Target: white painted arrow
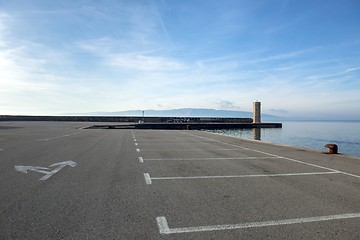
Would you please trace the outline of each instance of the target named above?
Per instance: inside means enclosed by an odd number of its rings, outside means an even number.
[[[67,165],[73,167],[74,167],[78,164],[77,163],[71,160],[67,161],[55,163],[49,166],[50,167],[58,166],[62,165],[66,166]]]
[[[46,180],[66,166],[74,167],[78,164],[75,162],[70,160],[68,161],[67,161],[55,163],[49,166],[50,167],[55,167],[56,165],[56,168],[49,172],[44,170],[48,170],[50,169],[46,167],[32,166],[18,166],[20,165],[15,166],[15,170],[18,171],[25,173],[27,173],[27,171],[32,171],[41,173],[46,174],[41,178],[38,180]]]
[[[50,168],[45,167],[31,166],[15,166],[15,170],[18,171],[25,173],[27,173],[28,170],[31,171],[43,173],[48,174],[46,173],[50,173],[48,171],[44,171],[44,170],[48,170]]]

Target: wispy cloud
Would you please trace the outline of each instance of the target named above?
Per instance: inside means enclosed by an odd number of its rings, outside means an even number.
[[[251,110],[249,103],[257,99],[267,102],[269,106],[276,106],[280,109],[291,109],[293,105],[306,105],[308,110],[317,107],[314,103],[317,99],[321,102],[320,97],[329,98],[338,87],[339,79],[329,85],[331,79],[342,77],[341,66],[334,68],[332,60],[314,59],[310,57],[320,51],[328,51],[322,47],[318,47],[274,54],[265,50],[254,52],[250,51],[241,53],[191,61],[182,61],[166,57],[160,49],[152,50],[145,52],[119,51],[115,50],[113,40],[104,41],[94,42],[87,46],[81,46],[86,49],[102,56],[107,64],[115,68],[126,70],[133,70],[137,72],[136,77],[131,79],[134,85],[127,85],[131,88],[135,88],[140,92],[144,93],[144,98],[138,99],[145,103],[147,98],[155,99],[157,103],[165,102],[169,105],[184,107],[200,107],[209,106],[232,109]],[[152,89],[164,89],[160,97],[157,90],[153,91]],[[264,110],[272,113],[274,109],[267,109],[265,104]],[[279,110],[280,115],[286,113]],[[319,91],[328,95],[318,94]],[[183,99],[180,105],[178,99]],[[302,96],[311,96],[306,99]]]
[[[155,0],[152,0],[152,7],[154,12],[158,19],[162,30],[166,38],[171,45],[172,47],[173,45],[173,43],[169,35],[166,27],[162,16],[160,11],[159,10]]]
[[[284,109],[269,109],[270,112],[276,114],[281,114],[282,115],[288,113],[288,110]]]
[[[11,16],[0,12],[0,41],[1,45],[0,52],[0,91],[3,93],[7,93],[13,91],[20,91],[24,90],[31,91],[42,90],[50,87],[50,84],[45,84],[39,83],[37,79],[41,74],[38,70],[38,67],[44,62],[40,59],[33,58],[26,56],[25,52],[27,48],[25,45],[12,46],[15,45],[7,40],[8,35],[8,31],[6,22],[11,20]]]
[[[234,103],[234,102],[226,100],[218,100],[217,102],[217,106],[219,109],[232,110],[241,110],[241,108]]]
[[[125,68],[130,69],[141,71],[172,71],[177,70],[184,69],[184,64],[175,60],[170,59],[161,57],[148,56],[139,54],[128,54],[124,55],[120,54],[109,56],[108,58],[111,65],[121,68]]]
[[[360,67],[356,67],[354,68],[350,68],[345,71],[346,73],[360,70]]]
[[[59,109],[65,109],[74,101],[72,96],[81,96],[86,88],[77,82],[72,81],[72,74],[62,70],[67,68],[66,64],[71,64],[71,60],[67,58],[64,54],[39,43],[31,42],[25,39],[14,39],[10,33],[12,22],[16,22],[16,19],[10,15],[2,13],[0,23],[0,40],[1,44],[0,49],[0,114],[54,114],[59,113]]]
[[[141,71],[171,71],[184,69],[186,66],[185,64],[177,60],[173,59],[157,54],[160,49],[156,49],[148,50],[143,52],[139,51],[133,51],[133,49],[118,49],[117,47],[118,43],[114,40],[108,38],[104,39],[105,38],[101,39],[83,42],[76,44],[81,48],[93,54],[102,58],[104,63],[117,68],[121,69],[125,69]]]
[[[7,35],[8,34],[7,29],[7,23],[10,19],[10,17],[9,15],[5,13],[0,11],[0,48],[6,47],[7,42],[6,44],[5,38]]]

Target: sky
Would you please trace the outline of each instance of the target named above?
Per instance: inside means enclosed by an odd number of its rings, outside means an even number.
[[[252,102],[262,101],[262,112],[283,117],[301,119],[360,120],[360,0],[221,0],[63,0],[59,1],[39,0],[0,0],[0,115],[56,115],[76,113],[155,109],[161,110],[181,108],[207,108],[229,110],[252,111]]]

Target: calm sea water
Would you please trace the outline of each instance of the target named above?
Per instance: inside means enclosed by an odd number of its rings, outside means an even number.
[[[303,147],[317,150],[328,151],[328,149],[324,148],[324,145],[328,143],[334,143],[338,145],[340,153],[356,156],[360,156],[360,121],[287,121],[283,123],[283,128],[279,129],[262,129],[254,130],[256,129],[236,130],[220,130],[210,131],[216,133],[234,136],[242,138],[259,140],[267,142]]]

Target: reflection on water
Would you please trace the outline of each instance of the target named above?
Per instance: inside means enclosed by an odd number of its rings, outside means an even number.
[[[254,128],[253,130],[252,128],[253,138],[255,140],[259,140],[260,142],[261,138],[261,129],[259,128]]]
[[[288,121],[290,122],[283,122],[283,128],[244,129],[224,130],[218,130],[210,131],[220,134],[229,135],[241,138],[252,139],[281,144],[303,147],[317,150],[328,151],[328,149],[324,148],[324,145],[328,143],[336,143],[339,147],[339,152],[345,154],[360,156],[360,121],[313,121],[315,122],[303,121],[294,122]]]
[[[254,128],[252,129],[230,129],[208,130],[206,131],[220,134],[233,136],[241,138],[257,140],[261,141],[261,136],[264,129],[258,128]]]

